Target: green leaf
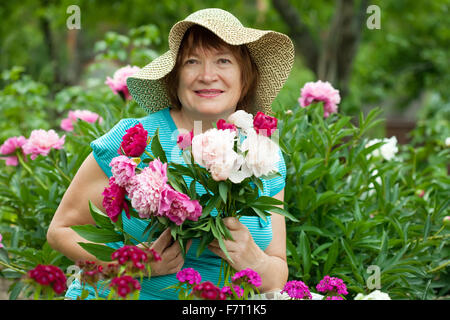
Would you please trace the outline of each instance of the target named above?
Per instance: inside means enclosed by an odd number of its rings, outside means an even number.
[[[205,217],[209,215],[212,210],[216,207],[220,200],[220,196],[216,194],[210,199],[206,206],[202,210],[202,215],[200,219]]]
[[[267,222],[267,217],[265,216],[270,216],[270,214],[256,207],[252,207],[254,206],[251,207],[256,214],[266,222]]]
[[[328,251],[327,259],[324,266],[323,273],[325,275],[329,274],[330,271],[336,262],[339,252],[339,243],[337,239],[335,239],[332,244],[329,250]]]
[[[123,235],[117,233],[111,230],[100,229],[92,225],[80,225],[76,226],[70,226],[75,231],[81,236],[87,240],[97,243],[104,243],[115,242],[124,240]]]
[[[304,276],[310,275],[309,274],[311,267],[311,253],[309,240],[305,232],[303,230],[300,235],[300,252],[302,259],[303,270]]]
[[[284,209],[277,207],[272,207],[270,210],[270,212],[279,214],[289,219],[294,222],[299,222],[299,220],[293,216],[290,212]]]
[[[226,182],[222,181],[219,184],[219,193],[225,205],[227,202],[228,186]]]
[[[352,267],[356,269],[358,269],[357,266],[357,261],[355,256],[349,244],[348,243],[345,239],[341,237],[340,240],[341,240],[341,244],[345,252],[346,252]]]
[[[91,214],[95,222],[99,227],[108,229],[113,230],[114,230],[114,226],[110,218],[106,215],[99,209],[89,200],[89,206]]]
[[[293,243],[291,242],[289,238],[287,238],[286,241],[286,246],[288,251],[291,255],[294,263],[294,267],[297,269],[299,269],[301,264],[299,254],[298,256],[297,250]]]
[[[153,154],[155,158],[159,158],[161,162],[166,163],[168,162],[167,159],[166,155],[161,145],[159,138],[159,128],[157,128],[155,133],[152,139],[151,145],[151,149]]]
[[[105,245],[102,245],[90,243],[78,242],[79,245],[84,249],[95,256],[98,260],[109,262],[107,261],[112,261],[111,256],[112,254],[116,249],[109,247]]]

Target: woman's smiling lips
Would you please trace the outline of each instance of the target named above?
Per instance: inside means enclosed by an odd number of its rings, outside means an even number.
[[[197,96],[205,98],[213,98],[219,95],[225,91],[214,89],[204,89],[202,90],[197,90],[193,92],[195,92]]]

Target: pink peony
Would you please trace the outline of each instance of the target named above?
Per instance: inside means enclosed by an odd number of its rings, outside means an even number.
[[[221,130],[225,130],[228,129],[233,131],[237,131],[237,129],[235,125],[231,123],[227,123],[224,119],[219,119],[216,124],[217,125],[217,129]]]
[[[269,137],[274,133],[277,128],[277,118],[266,115],[262,112],[258,111],[253,121],[253,125],[256,132],[259,134]]]
[[[194,296],[208,300],[226,300],[226,296],[225,294],[221,292],[221,290],[212,283],[209,281],[207,281],[197,285],[193,288],[192,293]]]
[[[316,287],[316,288],[319,292],[326,293],[332,293],[340,295],[341,294],[345,295],[348,294],[346,286],[342,279],[341,279],[334,277],[329,277],[327,274],[320,282]]]
[[[220,291],[229,297],[234,297],[233,291],[231,290],[230,286],[224,286]],[[244,295],[244,291],[241,287],[237,285],[233,285],[233,288],[237,296],[238,297],[240,298]]]
[[[3,248],[4,247],[2,243],[1,244],[2,239],[2,235],[0,233],[0,248]]]
[[[0,157],[0,159],[5,160],[5,164],[8,166],[17,166],[18,164],[18,160],[17,156],[10,156],[6,157]]]
[[[303,282],[302,281],[292,280],[293,281],[288,281],[285,285],[281,293],[285,292],[293,299],[312,299],[312,296],[307,285]]]
[[[324,117],[326,118],[332,113],[337,113],[337,104],[339,104],[341,99],[338,90],[334,89],[329,82],[324,82],[320,81],[314,82],[307,82],[301,90],[301,96],[298,100],[302,108],[308,106],[314,102],[320,101],[324,102]]]
[[[121,156],[114,157],[110,163],[111,171],[115,179],[116,184],[121,187],[126,188],[132,179],[135,175],[135,169],[137,165],[136,162],[125,156],[121,155]]]
[[[261,285],[261,278],[257,272],[249,268],[236,272],[232,278],[232,282],[236,284],[239,284],[243,282],[248,283],[256,287],[262,286]]]
[[[191,200],[188,196],[173,189],[168,185],[165,186],[167,187],[162,190],[159,205],[158,216],[165,216],[178,225],[181,225],[186,219],[194,221],[197,221],[202,214],[202,208],[197,200]]]
[[[109,180],[109,186],[105,188],[102,194],[104,196],[102,204],[105,209],[108,216],[113,222],[117,222],[119,216],[122,212],[122,210],[125,210],[128,219],[130,219],[129,209],[125,199],[126,192],[125,188],[121,187],[115,182],[115,178],[111,177]]]
[[[88,110],[77,110],[73,111],[69,111],[68,118],[62,120],[61,123],[61,129],[62,129],[66,131],[73,131],[74,129],[73,124],[79,119],[86,122],[91,123],[95,123],[98,119],[99,123],[103,123],[103,118],[101,117],[96,113],[92,112]]]
[[[179,148],[183,150],[191,146],[193,137],[193,130],[189,131],[191,132],[185,133],[180,133],[177,138],[177,144]]]
[[[28,276],[39,284],[43,286],[48,286],[52,288],[57,295],[63,293],[66,288],[66,277],[62,270],[55,266],[51,265],[43,265],[39,264],[33,269],[28,272]]]
[[[117,277],[112,280],[110,284],[110,287],[114,289],[120,297],[125,298],[130,294],[134,293],[136,290],[140,290],[141,288],[139,281],[128,275],[122,275],[124,276]]]
[[[17,136],[19,137],[11,137],[6,140],[5,141],[0,147],[0,153],[4,155],[13,154],[18,149],[22,148],[22,147],[27,141],[26,137],[21,136]]]
[[[131,76],[140,70],[140,68],[136,66],[132,67],[128,65],[119,69],[115,72],[113,78],[107,77],[105,84],[107,84],[115,94],[121,95],[124,100],[130,100],[131,98],[126,82],[127,78]]]
[[[128,191],[132,206],[138,213],[141,218],[148,218],[153,214],[158,213],[161,192],[165,188],[167,180],[167,163],[162,163],[158,158],[149,163],[149,166],[143,169],[141,173],[134,176],[128,185],[127,190]]]
[[[191,284],[189,285],[199,284],[201,281],[201,276],[199,272],[192,268],[187,268],[180,270],[176,275],[177,279],[181,282],[185,282]]]
[[[32,131],[30,136],[26,143],[22,147],[24,154],[31,154],[31,158],[32,160],[36,159],[38,155],[42,155],[47,156],[51,149],[60,149],[63,147],[65,140],[65,135],[60,138],[56,132],[52,129],[48,131],[41,129]]]
[[[147,146],[148,132],[144,129],[142,124],[138,122],[138,124],[126,130],[126,134],[122,137],[122,142],[118,151],[118,153],[122,155],[121,148],[125,153],[125,155],[132,157],[140,157],[144,152]]]

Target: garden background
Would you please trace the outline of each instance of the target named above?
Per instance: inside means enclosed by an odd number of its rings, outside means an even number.
[[[1,298],[24,298],[22,273],[40,263],[55,264],[65,271],[73,263],[46,245],[46,231],[60,200],[81,163],[90,152],[89,142],[105,133],[121,118],[145,116],[134,101],[125,101],[105,84],[106,77],[112,77],[116,70],[127,65],[142,67],[167,50],[167,36],[172,25],[197,9],[217,7],[230,11],[246,26],[283,32],[291,37],[296,47],[295,65],[286,84],[273,104],[283,141],[290,154],[286,155],[287,175],[285,206],[300,222],[287,222],[287,242],[290,279],[298,279],[312,285],[328,274],[342,278],[348,286],[350,299],[358,293],[370,293],[375,286],[395,299],[442,299],[450,296],[448,231],[443,218],[449,215],[450,101],[449,1],[348,1],[255,0],[113,1],[26,1],[4,2],[0,9],[0,144],[13,135],[28,137],[34,129],[54,129],[60,136],[65,135],[64,147],[32,160],[22,161],[16,166],[7,166],[5,161],[0,161],[0,232],[2,236],[0,252],[0,279],[7,290]],[[298,101],[300,90],[308,81],[328,81],[340,92],[341,100],[337,113],[325,119],[319,107],[301,108]],[[74,110],[89,110],[100,115],[104,121],[93,123],[78,120],[70,132],[61,129],[61,122]],[[395,155],[387,157],[381,152],[382,144],[368,145],[369,140],[396,137]],[[74,12],[67,9],[76,4],[80,10],[80,28],[70,29]],[[378,280],[374,278],[370,266],[376,266],[380,272]]]

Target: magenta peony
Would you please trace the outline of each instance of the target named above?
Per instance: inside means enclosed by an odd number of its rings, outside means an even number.
[[[126,134],[122,137],[122,142],[118,151],[118,153],[122,155],[121,148],[124,151],[126,156],[135,157],[140,157],[144,152],[147,146],[147,140],[148,132],[144,129],[142,124],[138,122],[138,124],[126,130]]]
[[[88,110],[77,110],[73,111],[69,111],[68,118],[62,120],[60,125],[61,129],[65,130],[66,131],[71,131],[75,130],[73,124],[79,119],[86,122],[91,123],[95,123],[98,119],[99,123],[103,123],[103,118],[98,115],[98,114]]]
[[[1,243],[2,239],[2,236],[0,233],[0,248],[3,248],[5,246]]]
[[[167,163],[162,163],[158,158],[149,163],[149,166],[143,169],[141,173],[134,176],[128,185],[127,190],[132,206],[138,213],[141,218],[149,218],[153,214],[157,214],[159,209],[160,197],[162,190],[166,187],[167,177]]]
[[[228,123],[223,119],[219,119],[216,123],[217,129],[221,130],[225,130],[228,129],[233,131],[237,131],[237,127],[233,124],[232,123]]]
[[[193,288],[192,293],[194,296],[208,300],[226,300],[226,296],[225,294],[221,292],[221,290],[212,283],[209,281],[207,281],[197,285]]]
[[[269,137],[274,133],[277,128],[277,118],[266,115],[262,112],[258,111],[253,121],[253,125],[256,132],[259,134]]]
[[[28,277],[32,279],[37,283],[43,286],[47,286],[51,287],[56,294],[60,294],[64,292],[66,288],[66,277],[62,270],[55,266],[51,265],[43,265],[39,264],[33,269],[28,272]]]
[[[329,82],[324,82],[320,81],[314,82],[307,82],[301,90],[301,96],[298,101],[299,101],[301,107],[305,107],[310,105],[311,103],[321,101],[324,103],[324,117],[326,118],[332,113],[337,113],[337,104],[339,104],[341,99],[338,90],[334,89]]]
[[[136,66],[132,67],[128,65],[117,70],[114,74],[113,78],[107,77],[105,84],[107,84],[115,94],[119,94],[126,100],[130,100],[131,98],[126,82],[127,78],[131,76],[140,70],[140,68]]]
[[[257,272],[249,268],[242,270],[234,274],[232,278],[232,282],[239,285],[240,283],[244,282],[252,285],[256,287],[262,286],[261,285],[261,278]]]
[[[186,219],[194,221],[198,220],[202,213],[202,208],[197,200],[192,200],[186,195],[175,190],[168,185],[162,190],[159,205],[158,216],[165,216],[178,225],[181,225]]]
[[[48,131],[41,129],[32,131],[30,136],[27,141],[22,147],[24,154],[31,154],[31,159],[34,160],[36,159],[38,155],[42,155],[47,156],[52,149],[61,149],[65,142],[65,135],[60,138],[56,132],[52,129]]]
[[[112,280],[110,284],[110,287],[114,289],[120,297],[125,298],[130,294],[134,293],[136,290],[140,290],[141,288],[139,281],[128,275],[122,275],[124,276],[117,277]]]
[[[109,186],[105,188],[102,194],[104,196],[102,204],[105,209],[108,216],[113,222],[117,222],[119,216],[124,209],[129,220],[130,217],[128,205],[125,200],[126,190],[118,185],[115,181],[114,177],[109,178]]]
[[[192,268],[187,268],[180,270],[176,275],[176,277],[179,281],[183,283],[185,282],[191,284],[189,285],[199,284],[201,281],[201,276],[199,272]]]
[[[132,179],[135,175],[135,169],[137,165],[136,162],[125,156],[121,155],[113,158],[109,165],[110,165],[112,174],[115,179],[115,183],[121,187],[126,188]]]
[[[295,280],[291,280],[293,281],[288,281],[285,285],[281,293],[285,292],[293,299],[312,299],[312,296],[308,287],[304,282]]]

